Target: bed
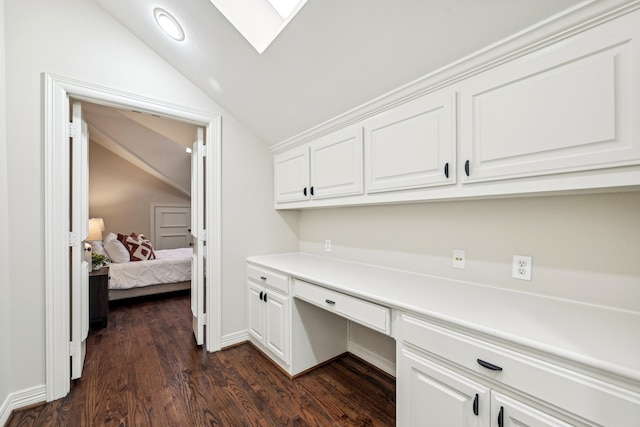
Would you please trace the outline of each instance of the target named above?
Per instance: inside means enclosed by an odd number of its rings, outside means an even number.
[[[109,269],[109,293],[108,297],[110,301],[147,295],[163,293],[187,289],[191,288],[191,265],[193,248],[184,248],[157,250],[153,249],[150,242],[142,235],[126,235],[110,233],[105,239],[102,248],[92,246],[94,252],[102,250],[110,258]]]

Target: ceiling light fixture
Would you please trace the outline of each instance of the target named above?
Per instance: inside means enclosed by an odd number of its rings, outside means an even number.
[[[168,35],[175,40],[179,41],[183,41],[185,38],[185,34],[182,28],[178,22],[170,13],[165,10],[161,8],[154,8],[154,16],[156,21],[163,31]]]

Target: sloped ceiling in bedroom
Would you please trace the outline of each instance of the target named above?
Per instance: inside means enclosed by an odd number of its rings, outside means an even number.
[[[83,108],[85,119],[88,124],[90,133],[90,139],[151,175],[157,178],[186,195],[190,195],[191,156],[185,149],[192,146],[197,131],[195,126],[177,121],[135,112],[112,108],[89,103],[83,103]]]
[[[443,66],[577,4],[583,0],[309,0],[263,54],[259,54],[213,5],[210,0],[94,0],[125,27],[270,145],[277,143],[371,100]],[[154,7],[161,7],[174,15],[184,29],[185,38],[181,43],[171,39],[156,26],[153,14]]]

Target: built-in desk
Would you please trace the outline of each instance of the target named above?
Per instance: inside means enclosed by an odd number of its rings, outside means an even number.
[[[397,400],[399,425],[411,425],[447,406],[450,410],[490,416],[489,420],[506,411],[514,421],[535,420],[534,425],[597,425],[640,426],[640,313],[632,312],[518,292],[495,287],[298,253],[250,257],[247,261],[250,269],[259,269],[286,279],[286,291],[270,287],[267,276],[248,276],[250,325],[258,319],[277,319],[278,327],[267,334],[285,343],[286,354],[278,360],[263,343],[258,345],[291,375],[296,375],[346,350],[346,318],[390,334],[397,340]],[[278,297],[281,317],[265,314],[256,315],[252,294],[267,306],[272,294]],[[435,382],[448,384],[457,393],[439,394]],[[343,301],[354,310],[342,311],[336,306]],[[383,320],[385,311],[389,313],[388,330]],[[435,407],[422,402],[426,395]],[[493,370],[480,362],[503,369]],[[539,424],[541,419],[558,421]]]

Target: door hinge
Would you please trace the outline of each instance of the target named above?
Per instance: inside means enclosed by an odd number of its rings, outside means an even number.
[[[79,125],[75,123],[71,122],[69,123],[68,124],[68,137],[73,138],[79,138],[81,135],[81,129]]]
[[[80,242],[80,237],[78,232],[69,232],[69,246],[74,247],[79,246]]]
[[[200,230],[198,239],[205,243],[207,236],[207,231],[205,230]]]
[[[205,145],[204,144],[201,148],[201,155],[202,157],[206,157],[207,155],[207,146]]]
[[[69,344],[69,356],[71,357],[75,357],[80,355],[80,342],[70,341]]]

